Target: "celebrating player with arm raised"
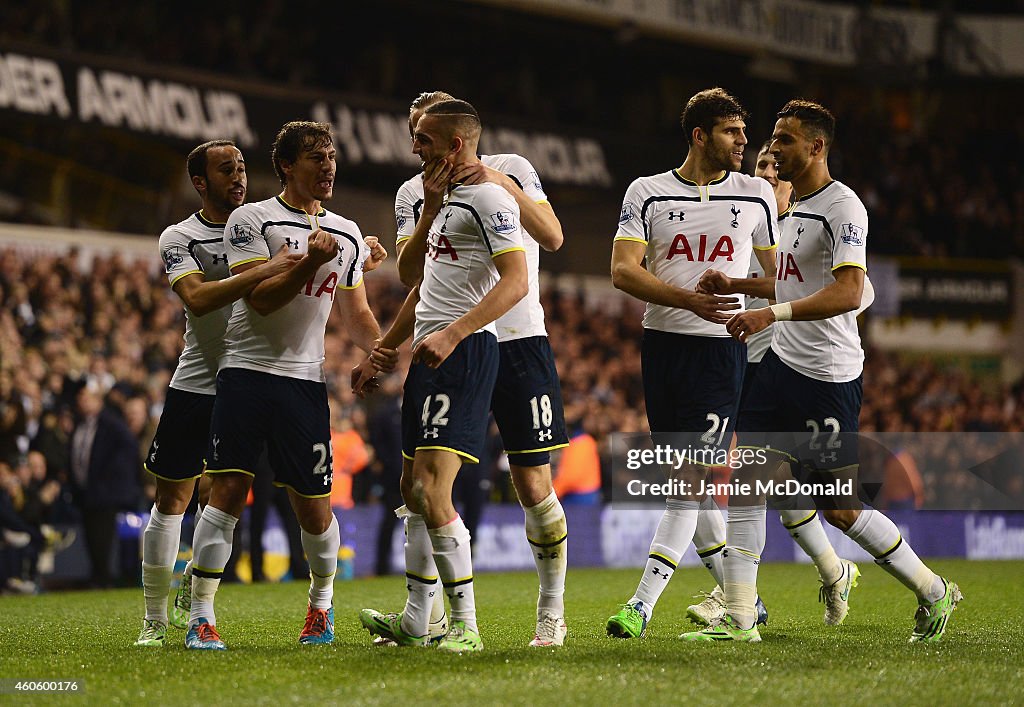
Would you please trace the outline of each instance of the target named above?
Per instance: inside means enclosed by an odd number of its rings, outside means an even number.
[[[252,441],[266,439],[276,483],[286,487],[301,529],[301,538],[311,571],[307,617],[299,641],[304,644],[321,644],[333,641],[333,583],[340,540],[337,521],[330,507],[332,464],[329,411],[323,369],[325,327],[336,298],[345,327],[356,345],[369,352],[379,339],[379,328],[367,303],[362,277],[367,248],[356,223],[324,209],[321,204],[333,195],[336,153],[328,125],[294,121],[282,127],[273,145],[273,162],[284,189],[278,196],[234,211],[223,236],[232,272],[243,273],[283,247],[300,257],[294,268],[265,280],[234,305],[226,334],[227,346],[217,379],[217,392],[207,458],[207,473],[213,475],[211,500],[195,532],[193,600],[186,644],[189,648],[224,650],[215,626],[213,600],[231,549],[233,529],[244,505],[261,448]]]

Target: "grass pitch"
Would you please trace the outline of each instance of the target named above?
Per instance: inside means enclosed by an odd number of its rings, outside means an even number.
[[[396,577],[336,583],[336,641],[331,647],[304,647],[297,643],[306,607],[305,583],[251,586],[225,585],[218,594],[218,626],[229,650],[221,654],[185,651],[182,632],[169,628],[169,644],[160,650],[132,646],[141,627],[142,589],[0,598],[0,678],[82,681],[78,695],[1,695],[0,703],[50,704],[56,701],[129,704],[314,703],[371,704],[440,702],[449,704],[672,703],[990,704],[1019,702],[1024,681],[1024,653],[1019,633],[1024,620],[1024,604],[1019,600],[1024,570],[1022,562],[934,561],[932,568],[959,583],[965,596],[941,644],[908,644],[915,603],[909,592],[874,565],[862,564],[863,577],[851,596],[851,613],[841,628],[824,627],[813,567],[796,565],[766,565],[760,569],[760,589],[772,617],[760,645],[684,644],[676,636],[691,627],[682,617],[696,589],[711,589],[704,569],[680,569],[659,604],[646,639],[621,641],[604,636],[604,622],[633,591],[639,570],[570,570],[567,587],[569,638],[564,649],[528,649],[534,626],[535,576],[525,573],[479,575],[477,594],[485,652],[469,656],[443,655],[427,649],[374,648],[356,616],[361,606],[396,611],[404,599],[404,582]]]

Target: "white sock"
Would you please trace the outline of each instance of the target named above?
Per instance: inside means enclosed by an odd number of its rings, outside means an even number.
[[[896,525],[888,518],[877,510],[865,507],[846,534],[874,557],[877,564],[916,594],[920,602],[935,602],[943,596],[945,589],[942,580],[923,563],[907,542],[903,540]]]
[[[154,503],[149,521],[143,534],[142,579],[146,609],[145,618],[149,620],[157,620],[167,624],[167,610],[168,590],[178,550],[183,514],[173,515],[160,513]]]
[[[472,563],[470,544],[470,535],[459,515],[454,520],[436,529],[428,529],[436,566],[451,606],[451,617],[453,621],[459,620],[464,621],[467,629],[478,632],[476,617]]]
[[[691,542],[697,522],[699,504],[695,501],[683,501],[669,498],[666,502],[666,509],[660,521],[650,547],[650,553],[639,585],[629,604],[640,601],[647,619],[651,619],[654,607],[675,571],[685,549]]]
[[[432,593],[433,597],[429,620],[431,625],[437,624],[445,617],[445,610],[444,593],[435,589]],[[439,587],[439,580],[434,585]]]
[[[714,498],[708,494],[700,505],[693,541],[697,553],[705,567],[711,574],[718,586],[722,586],[724,579],[722,551],[725,547],[726,537],[726,527],[724,518]]]
[[[817,512],[813,510],[779,510],[781,522],[798,546],[811,558],[823,582],[827,586],[836,582],[842,574],[842,566],[840,560],[826,535]]]
[[[766,506],[730,506],[727,524],[727,544],[724,552],[725,590],[728,613],[741,629],[750,629],[756,622],[757,572],[766,537]]]
[[[207,506],[200,522],[196,527],[193,545],[193,593],[190,617],[190,623],[194,623],[200,618],[206,618],[211,625],[217,625],[213,603],[224,569],[231,555],[234,528],[239,520],[216,507]]]
[[[422,516],[410,513],[404,505],[396,513],[405,519],[405,554],[407,585],[408,592],[401,625],[402,630],[407,634],[418,637],[428,635],[428,620],[432,620],[435,605],[435,597],[441,597],[441,606],[443,611],[443,596],[433,555],[433,550],[429,534]]]
[[[337,562],[340,545],[340,533],[336,517],[332,516],[332,520],[327,530],[319,535],[313,535],[300,529],[301,542],[308,561],[310,572],[309,605],[314,608],[326,610],[331,608],[334,588],[333,584],[337,569]]]
[[[567,565],[567,527],[565,513],[553,490],[543,501],[531,507],[524,507],[526,535],[535,561],[540,585],[537,607],[538,619],[543,611],[559,617],[564,616],[564,594]]]
[[[193,522],[193,534],[198,525],[202,516],[204,506],[197,504],[197,510]],[[189,559],[186,563],[183,573],[183,579],[192,575],[192,570],[193,560]],[[193,558],[194,556],[194,547],[193,549]]]

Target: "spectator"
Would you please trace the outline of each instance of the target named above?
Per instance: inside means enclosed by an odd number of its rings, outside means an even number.
[[[86,384],[78,394],[78,405],[81,418],[71,438],[71,471],[76,486],[92,573],[91,584],[97,587],[112,587],[111,561],[116,531],[116,514],[120,511],[137,511],[141,500],[138,442],[122,418],[110,409],[105,409],[102,394],[95,388]]]

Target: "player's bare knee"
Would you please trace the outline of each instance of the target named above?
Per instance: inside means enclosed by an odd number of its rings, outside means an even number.
[[[853,525],[859,515],[859,511],[854,509],[832,509],[823,511],[823,515],[828,523],[845,532]]]
[[[184,513],[191,499],[195,483],[191,481],[179,482],[171,482],[157,481],[154,503],[159,512],[166,515],[180,515]]]
[[[510,468],[512,481],[522,507],[533,507],[549,496],[553,489],[551,478],[550,465],[530,467],[524,467],[512,465]]]
[[[332,519],[332,514],[328,506],[328,511],[324,513],[311,512],[306,514],[304,518],[299,519],[300,527],[307,533],[311,535],[321,535],[329,529]]]
[[[204,507],[209,504],[212,486],[212,476],[204,474],[199,478],[198,489],[199,504]]]
[[[245,474],[233,472],[229,473],[221,473],[213,475],[209,504],[239,518],[243,509],[253,478]]]

